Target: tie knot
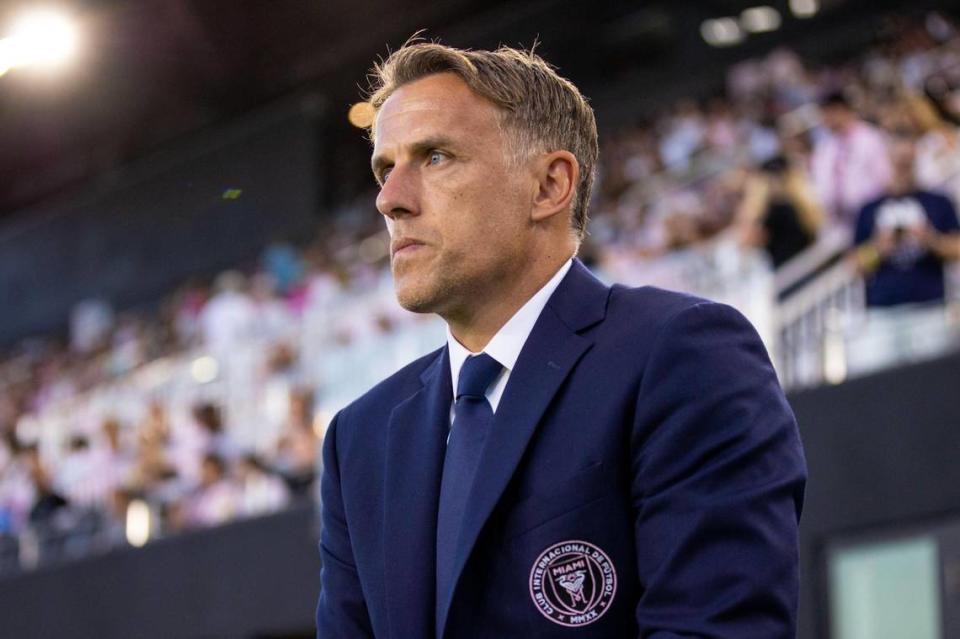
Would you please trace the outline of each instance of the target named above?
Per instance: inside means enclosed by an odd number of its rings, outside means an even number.
[[[458,382],[457,395],[458,400],[463,396],[479,398],[484,398],[487,389],[501,371],[502,365],[484,352],[475,356],[469,356],[465,361],[461,369]]]

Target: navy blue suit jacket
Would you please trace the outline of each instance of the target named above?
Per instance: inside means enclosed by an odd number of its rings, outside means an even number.
[[[411,363],[340,412],[329,427],[324,444],[321,593],[317,613],[319,639],[434,639],[437,605],[445,638],[555,637],[772,639],[795,636],[798,578],[797,528],[805,480],[805,465],[795,422],[758,335],[739,313],[727,306],[653,288],[606,287],[576,260],[536,323],[509,378],[483,452],[455,562],[458,577],[452,591],[435,595],[435,542],[438,497],[452,395],[448,356],[445,347]]]

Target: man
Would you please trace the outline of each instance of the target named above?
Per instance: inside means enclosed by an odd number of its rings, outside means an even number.
[[[888,185],[892,176],[892,172],[883,135],[879,130],[861,119],[842,93],[838,92],[828,95],[821,103],[822,122],[826,130],[824,136],[816,142],[811,159],[811,171],[814,185],[822,204],[835,220],[847,229],[852,228],[858,211],[865,203],[881,194]]]
[[[855,236],[857,265],[865,277],[867,305],[871,307],[887,307],[913,303],[943,303],[945,295],[944,263],[960,258],[960,224],[953,204],[947,196],[918,188],[914,179],[915,145],[908,133],[893,136],[889,155],[895,171],[892,185],[883,195],[864,206],[858,217]]]
[[[574,257],[583,234],[598,145],[594,114],[578,90],[534,54],[508,49],[469,52],[423,43],[403,47],[375,69],[372,165],[381,189],[376,203],[391,233],[392,268],[399,302],[410,311],[438,313],[449,326],[447,345],[402,369],[339,413],[331,423],[324,443],[322,587],[317,614],[319,638],[617,637],[794,637],[797,589],[797,528],[806,471],[794,421],[757,334],[736,310],[657,289],[607,288]]]

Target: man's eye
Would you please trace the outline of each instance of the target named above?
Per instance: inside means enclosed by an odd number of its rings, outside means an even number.
[[[380,180],[381,184],[385,182],[388,178],[392,170],[392,166],[387,168],[383,169],[380,174]]]
[[[439,151],[432,151],[429,156],[429,164],[438,164],[446,158],[445,154]]]

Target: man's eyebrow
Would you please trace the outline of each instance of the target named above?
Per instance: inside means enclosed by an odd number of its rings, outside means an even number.
[[[447,136],[439,135],[434,135],[412,144],[410,147],[411,155],[417,156],[425,154],[431,150],[439,148],[450,148],[454,146],[453,140]]]
[[[447,136],[439,135],[435,135],[423,139],[413,143],[408,146],[409,154],[415,157],[424,155],[433,149],[442,148],[451,148],[455,146],[453,140]],[[379,176],[380,171],[393,163],[386,159],[382,154],[374,155],[371,161],[371,166],[375,176]]]

